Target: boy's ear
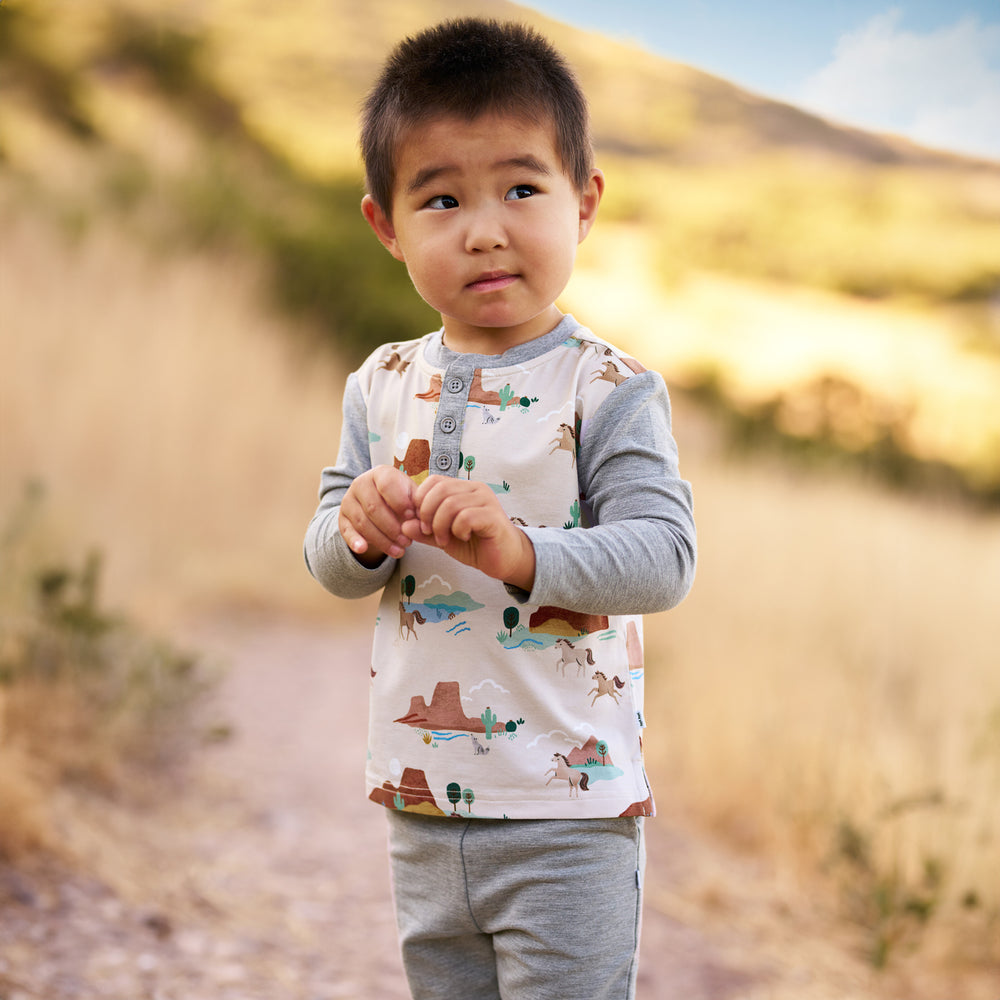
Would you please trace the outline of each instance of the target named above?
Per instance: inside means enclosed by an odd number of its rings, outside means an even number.
[[[605,179],[602,171],[595,168],[592,172],[590,179],[580,195],[580,217],[578,242],[582,242],[589,232],[595,222],[599,205],[604,191]]]
[[[363,215],[379,240],[396,259],[402,261],[404,260],[397,241],[394,227],[390,218],[379,205],[370,195],[366,194],[363,198],[361,206]]]

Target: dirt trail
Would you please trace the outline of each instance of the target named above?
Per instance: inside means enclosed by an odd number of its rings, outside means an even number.
[[[364,796],[362,773],[366,722],[368,640],[366,627],[346,641],[331,629],[279,623],[247,622],[199,630],[196,641],[231,664],[219,701],[236,730],[233,739],[208,751],[201,771],[183,788],[152,789],[151,805],[140,813],[102,804],[63,810],[63,822],[88,876],[38,865],[16,873],[0,868],[0,1000],[144,1000],[404,1000],[408,996],[397,951],[389,896],[384,817]],[[819,1000],[877,996],[864,970],[830,936],[809,904],[750,862],[704,844],[668,815],[649,822],[649,867],[638,995],[641,1000]]]

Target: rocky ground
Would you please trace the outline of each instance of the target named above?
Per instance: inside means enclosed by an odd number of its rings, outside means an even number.
[[[383,815],[364,796],[359,766],[365,743],[367,628],[345,642],[330,629],[294,624],[246,621],[199,631],[197,642],[231,662],[218,705],[234,728],[234,737],[208,750],[197,773],[144,790],[144,808],[79,798],[55,803],[62,833],[73,849],[72,863],[36,859],[15,869],[0,867],[0,1000],[276,1000],[404,1000],[408,996],[397,951],[389,895]],[[877,980],[820,905],[758,864],[694,835],[660,797],[661,815],[648,823],[649,865],[638,995],[641,1000],[835,1000],[920,995],[897,981]]]

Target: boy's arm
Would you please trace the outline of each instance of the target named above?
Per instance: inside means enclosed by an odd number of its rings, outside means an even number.
[[[352,374],[348,378],[344,393],[342,430],[339,454],[335,465],[324,469],[321,476],[319,505],[307,529],[304,546],[305,561],[310,572],[325,588],[339,597],[350,598],[364,597],[383,588],[393,572],[396,561],[387,557],[373,568],[366,568],[352,553],[340,532],[338,522],[341,502],[353,481],[371,468],[367,421],[367,410],[357,377]]]
[[[609,396],[583,430],[578,462],[579,485],[592,511],[595,525],[587,529],[524,528],[534,547],[536,562],[534,587],[527,598],[531,603],[556,606],[586,613],[621,614],[663,611],[680,603],[692,585],[696,560],[696,537],[690,484],[680,478],[676,445],[670,429],[670,402],[661,375],[650,371],[625,380]]]

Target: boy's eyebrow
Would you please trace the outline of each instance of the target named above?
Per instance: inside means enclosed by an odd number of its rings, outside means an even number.
[[[520,168],[544,175],[550,175],[553,171],[546,163],[529,154],[512,157],[496,163],[496,167],[507,168]]]
[[[407,186],[407,193],[413,194],[423,189],[442,176],[458,172],[459,168],[453,165],[436,165],[421,169],[414,176]],[[523,169],[546,176],[551,175],[553,171],[551,167],[531,154],[519,155],[498,161],[494,165],[494,169],[515,168]]]

